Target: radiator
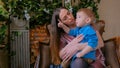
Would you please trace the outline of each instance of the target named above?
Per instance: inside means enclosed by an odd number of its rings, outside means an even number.
[[[15,52],[15,55],[14,55],[10,57],[11,61],[11,68],[30,68],[30,52],[29,37],[29,30],[10,30],[10,36],[12,36],[13,40],[10,41],[11,46],[10,44],[10,50],[11,52]],[[12,33],[17,31],[18,32],[20,32],[20,35],[17,36]]]

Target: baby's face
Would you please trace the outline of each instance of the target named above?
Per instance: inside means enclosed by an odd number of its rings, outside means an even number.
[[[81,27],[87,24],[86,20],[87,20],[88,17],[87,14],[83,13],[85,12],[79,11],[81,12],[77,12],[76,17],[76,25],[77,27]]]

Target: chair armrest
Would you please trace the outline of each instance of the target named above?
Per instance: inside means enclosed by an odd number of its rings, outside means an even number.
[[[110,39],[103,42],[105,43],[104,50],[104,54],[106,61],[105,62],[108,67],[109,65],[113,68],[120,68],[119,62],[117,56],[116,49],[116,45],[115,38]]]

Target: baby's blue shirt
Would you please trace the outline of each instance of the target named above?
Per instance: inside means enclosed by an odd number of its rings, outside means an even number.
[[[79,43],[83,43],[88,42],[88,46],[92,47],[92,48],[95,50],[91,51],[82,57],[85,58],[89,58],[95,60],[96,58],[95,52],[96,53],[95,49],[97,46],[98,42],[98,38],[96,34],[96,32],[91,25],[86,25],[82,27],[77,27],[73,29],[70,29],[69,34],[70,35],[74,36],[75,37],[81,34],[84,36],[83,40]]]

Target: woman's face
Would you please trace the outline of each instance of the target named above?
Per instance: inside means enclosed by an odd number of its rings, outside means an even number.
[[[62,23],[66,24],[66,25],[70,26],[75,24],[75,20],[74,17],[71,12],[70,12],[66,9],[61,9],[59,16],[60,20],[61,18]]]

